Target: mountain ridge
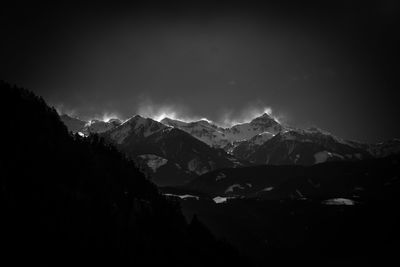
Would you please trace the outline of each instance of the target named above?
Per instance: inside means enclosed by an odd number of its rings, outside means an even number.
[[[400,141],[395,139],[375,144],[365,144],[340,138],[324,130],[314,127],[303,129],[282,125],[267,113],[264,113],[250,121],[223,128],[207,120],[201,120],[186,122],[166,117],[159,122],[155,120],[136,115],[123,122],[110,120],[106,122],[100,121],[93,121],[85,124],[82,130],[83,135],[98,133],[116,146],[122,151],[141,163],[155,179],[156,183],[163,186],[167,185],[182,184],[188,182],[197,176],[219,168],[255,165],[312,165],[329,161],[355,161],[363,159],[386,156],[400,152]],[[70,122],[77,122],[72,118],[64,121],[71,131],[77,132],[78,127]],[[168,177],[178,177],[174,180],[165,183]],[[78,122],[78,126],[82,126],[83,122]]]
[[[137,115],[111,130],[101,134],[108,142],[112,143],[121,151],[140,162],[144,162],[157,184],[162,185],[167,183],[180,184],[184,183],[197,176],[218,168],[227,167],[233,167],[238,164],[235,160],[224,151],[220,149],[216,149],[207,145],[186,132],[174,127],[171,127],[154,120]]]

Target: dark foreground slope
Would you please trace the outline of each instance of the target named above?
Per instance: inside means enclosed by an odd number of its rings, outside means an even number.
[[[22,263],[33,265],[70,266],[83,265],[87,266],[100,265],[144,265],[199,266],[241,263],[241,259],[233,249],[224,243],[217,241],[196,218],[189,225],[182,215],[178,203],[167,201],[133,164],[112,147],[106,145],[95,135],[89,138],[84,138],[69,135],[67,129],[60,120],[55,110],[47,106],[42,99],[23,89],[13,88],[1,82],[1,112],[6,115],[2,122],[7,128],[2,127],[0,168],[1,176],[0,206],[1,210],[1,226],[2,263],[6,260],[14,265]]]
[[[225,239],[234,245],[254,262],[256,266],[398,266],[400,262],[398,255],[400,235],[399,222],[399,206],[394,203],[381,201],[350,206],[342,205],[326,205],[316,200],[288,200],[280,201],[249,199],[234,199],[222,204],[218,204],[204,200],[187,199],[182,201],[182,207],[185,215],[189,217],[194,213],[212,230],[214,234]]]
[[[308,167],[300,166],[262,166],[219,170],[201,176],[188,185],[168,192],[176,195],[184,193],[199,196],[199,198],[185,198],[181,203],[185,215],[190,217],[195,213],[217,236],[222,236],[253,260],[259,266],[398,266],[400,261],[398,256],[400,235],[400,155],[393,155],[385,158],[364,160],[355,162],[329,162]]]
[[[332,198],[348,198],[360,202],[378,199],[397,198],[400,191],[400,155],[393,155],[385,158],[373,159],[351,162],[328,162],[311,166],[258,166],[230,169],[222,169],[202,175],[191,182],[185,188],[207,194],[212,197],[220,196],[227,197],[254,197],[273,200],[288,199],[318,199],[322,200]]]

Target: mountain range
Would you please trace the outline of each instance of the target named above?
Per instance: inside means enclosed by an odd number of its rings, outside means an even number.
[[[275,266],[320,266],[322,261],[328,265],[365,266],[388,265],[397,259],[398,243],[400,236],[398,215],[400,182],[399,139],[375,144],[366,144],[342,139],[318,128],[300,129],[281,125],[267,114],[227,129],[204,120],[190,123],[168,119],[161,122],[139,116],[135,116],[123,122],[118,120],[103,121],[97,120],[85,121],[57,114],[56,110],[47,106],[43,99],[21,89],[12,88],[0,83],[5,96],[2,107],[4,112],[13,108],[17,111],[4,119],[6,124],[4,151],[1,158],[2,173],[3,243],[5,258],[14,261],[68,265],[79,263],[86,266],[95,264],[149,266],[171,264],[175,266],[219,266],[223,265],[262,266],[269,264]],[[132,162],[133,158],[158,185],[173,185],[156,188]]]
[[[179,185],[187,183],[196,177],[217,169],[257,165],[300,165],[305,166],[332,161],[355,161],[366,159],[383,157],[400,152],[400,140],[396,139],[374,144],[368,144],[342,139],[326,131],[316,128],[301,129],[283,125],[266,113],[248,122],[237,124],[227,128],[221,127],[207,120],[188,122],[164,117],[160,122],[137,115],[123,122],[117,119],[106,121],[97,120],[85,121],[65,115],[61,115],[61,119],[71,132],[85,136],[95,133],[100,135],[142,166],[157,185]]]

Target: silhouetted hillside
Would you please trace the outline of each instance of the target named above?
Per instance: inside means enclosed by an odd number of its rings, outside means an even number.
[[[156,186],[149,182],[133,163],[111,146],[107,145],[96,135],[85,138],[70,135],[54,108],[48,107],[43,99],[26,90],[10,86],[0,81],[1,93],[1,108],[3,116],[2,127],[0,171],[1,171],[1,242],[4,248],[2,261],[7,260],[16,265],[23,263],[31,265],[71,266],[82,265],[89,266],[101,264],[116,265],[176,265],[195,266],[237,264],[243,261],[230,246],[216,240],[202,224],[195,217],[189,225],[182,215],[179,203],[168,201],[158,193]]]

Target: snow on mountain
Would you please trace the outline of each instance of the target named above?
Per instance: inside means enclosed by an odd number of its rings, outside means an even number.
[[[250,139],[255,145],[261,145],[270,139],[275,135],[269,132],[264,132],[256,135]]]
[[[356,202],[355,201],[351,199],[341,198],[333,198],[335,199],[330,199],[322,201],[322,204],[327,205],[343,205],[350,206],[355,205]]]
[[[113,129],[118,126],[122,123],[120,120],[116,119],[112,119],[108,121],[107,122],[99,120],[92,120],[86,124],[84,128],[81,132],[86,133],[84,134],[97,133],[102,133],[110,130]]]
[[[102,133],[110,130],[115,128],[121,124],[122,122],[118,119],[111,119],[107,121],[104,121],[95,119],[88,121],[84,121],[77,118],[74,118],[69,116],[65,114],[64,114],[59,117],[62,121],[67,127],[70,132],[83,134],[84,135],[88,135],[91,133]]]
[[[156,155],[150,154],[143,154],[145,155],[140,155],[139,157],[146,160],[146,163],[150,169],[154,172],[156,172],[158,168],[166,164],[168,161],[167,159],[160,157]]]
[[[225,151],[213,148],[184,131],[174,127],[169,126],[154,120],[136,115],[119,126],[101,135],[108,141],[115,144],[118,149],[126,154],[133,159],[137,159],[151,169],[153,181],[160,185],[175,185],[184,183],[192,179],[197,176],[218,168],[233,167],[238,164]]]
[[[248,161],[259,164],[294,164],[307,165],[321,163],[326,161],[345,160],[358,160],[371,157],[381,157],[396,153],[400,153],[400,140],[396,139],[381,143],[370,145],[342,139],[324,130],[314,127],[306,129],[301,129],[284,126],[265,112],[264,114],[248,122],[234,125],[228,128],[224,128],[211,123],[210,121],[204,120],[189,122],[185,122],[168,118],[164,118],[161,122],[166,125],[183,130],[203,142],[212,147],[221,148],[238,159]]]
[[[256,164],[268,164],[279,165],[283,164],[310,165],[320,163],[327,161],[340,160],[357,160],[371,157],[370,153],[365,150],[362,145],[357,143],[343,140],[325,131],[315,128],[305,129],[291,129],[277,134],[263,143],[258,143],[251,139],[240,144],[232,151],[233,155],[240,159],[247,160]]]
[[[247,140],[242,141],[231,147],[229,149],[230,154],[235,155],[240,158],[243,159],[247,159],[256,149],[274,136],[275,135],[269,132],[263,132],[265,133],[258,134]]]
[[[229,141],[225,137],[224,129],[208,122],[209,121],[203,120],[192,122],[185,122],[168,118],[165,118],[160,122],[166,125],[180,129],[190,134],[199,140],[203,142],[212,147],[216,147],[221,148],[227,145]]]
[[[147,137],[159,131],[169,128],[169,127],[162,124],[158,122],[148,118],[144,118],[138,115],[136,115],[125,122],[111,131],[109,135],[111,139],[118,144],[123,144],[128,136],[135,136],[139,140]]]
[[[146,157],[140,158],[153,174],[161,179],[166,179],[166,173],[173,175],[180,181],[187,180],[220,167],[233,166],[241,166],[251,164],[267,164],[280,165],[284,164],[305,165],[312,165],[328,161],[349,160],[359,160],[374,157],[382,157],[400,152],[400,140],[396,139],[385,142],[370,145],[342,139],[326,131],[316,128],[300,129],[283,126],[276,120],[266,113],[248,122],[234,125],[228,128],[221,127],[207,120],[188,122],[173,119],[165,118],[160,122],[137,115],[123,123],[117,119],[112,119],[108,121],[94,120],[87,122],[64,115],[60,116],[70,131],[85,135],[92,133],[100,133],[124,152],[136,158],[140,155],[153,155],[166,160],[165,164],[159,166],[153,165],[158,159]]]
[[[284,127],[269,115],[265,113],[259,117],[258,117],[247,123],[238,124],[226,129],[226,134],[227,138],[231,143],[237,141],[244,141],[249,139],[255,136],[260,134],[264,134],[264,138],[272,137],[274,135],[284,130]]]
[[[249,122],[235,125],[229,128],[220,127],[205,120],[202,120],[188,123],[168,118],[164,118],[161,122],[166,125],[178,128],[192,135],[212,147],[223,148],[228,152],[232,150],[236,145],[257,135],[260,135],[256,142],[263,142],[267,140],[277,133],[285,129],[278,122],[266,113],[265,113]]]
[[[234,192],[236,188],[239,189],[244,189],[244,187],[242,185],[238,184],[235,184],[231,185],[228,187],[227,188],[225,191],[225,193],[232,192]]]
[[[332,158],[343,159],[344,159],[344,156],[340,155],[341,154],[334,153],[327,151],[320,151],[314,154],[315,161],[314,164],[322,163],[328,161],[332,160]],[[360,154],[356,153],[357,158],[362,156],[357,156],[358,155]],[[298,153],[299,157],[301,156]]]

